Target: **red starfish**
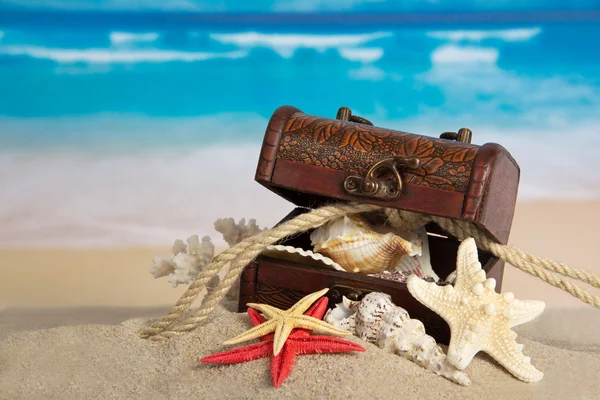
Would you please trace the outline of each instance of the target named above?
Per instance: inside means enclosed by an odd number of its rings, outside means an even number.
[[[297,355],[323,353],[336,353],[354,351],[366,351],[363,347],[353,342],[339,338],[327,336],[311,335],[309,330],[298,328],[292,331],[280,352],[277,356],[273,356],[273,349],[274,333],[262,337],[259,343],[215,354],[203,358],[199,361],[206,363],[216,363],[225,364],[246,362],[270,356],[271,360],[270,366],[273,384],[277,389],[291,372]],[[327,308],[328,298],[322,297],[305,314],[321,320]],[[256,310],[249,308],[248,313],[252,323],[256,326],[266,321]]]

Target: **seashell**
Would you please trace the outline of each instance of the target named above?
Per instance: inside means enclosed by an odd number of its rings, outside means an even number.
[[[351,301],[344,297],[343,301],[325,315],[324,321],[338,328],[348,330],[358,337],[376,345],[381,348],[406,357],[422,367],[461,385],[468,386],[471,382],[467,375],[449,363],[446,356],[433,338],[425,333],[425,329],[420,320],[411,319],[407,311],[393,303],[389,295],[382,293],[375,292],[367,294],[361,301]]]
[[[402,232],[402,236],[385,228],[374,228],[362,216],[346,216],[317,228],[310,236],[315,252],[323,254],[341,266],[345,271],[363,274],[376,274],[386,271],[399,271],[413,273],[422,278],[433,277],[435,281],[439,280],[430,263],[428,240],[426,230],[422,228],[416,232]]]
[[[310,236],[314,251],[323,254],[336,262],[348,272],[370,274],[392,269],[396,266],[405,254],[415,255],[412,244],[408,241],[392,233],[381,234],[372,230],[364,219],[355,216],[351,217],[346,216],[317,229]]]
[[[416,231],[402,234],[404,238],[411,236],[413,237],[411,241],[413,244],[414,248],[419,249],[419,253],[412,256],[408,254],[404,255],[393,270],[406,272],[417,275],[419,277],[424,279],[429,278],[433,278],[436,283],[441,280],[433,270],[430,259],[429,243],[426,229],[423,227]]]
[[[326,267],[340,271],[346,271],[338,264],[329,258],[324,256],[323,254],[315,253],[309,250],[305,250],[301,248],[297,248],[292,246],[276,245],[269,245],[263,253],[265,255],[285,260],[298,262],[307,265],[321,267]]]

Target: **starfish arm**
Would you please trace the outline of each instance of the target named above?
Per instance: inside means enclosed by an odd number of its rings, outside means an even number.
[[[274,331],[277,321],[275,320],[269,320],[264,323],[253,328],[243,333],[232,339],[225,341],[224,344],[227,345],[240,343],[245,341],[253,339],[258,338],[267,334]]]
[[[508,334],[511,330],[506,330],[506,335],[496,335],[490,339],[487,346],[482,349],[508,370],[512,374],[519,379],[530,383],[539,382],[544,376],[543,372],[539,371],[531,363],[531,359],[523,354],[520,348],[522,345],[517,344],[516,341],[508,338]]]
[[[240,363],[254,360],[270,356],[272,353],[272,345],[270,341],[264,341],[256,344],[227,351],[213,354],[205,357],[200,360],[203,363],[214,363],[225,364]]]
[[[320,298],[305,314],[306,316],[310,316],[315,318],[321,320],[327,309],[328,303],[328,299],[325,297]],[[305,337],[310,336],[310,331],[305,329],[294,329],[290,335],[290,338],[295,337]]]
[[[266,322],[266,319],[260,315],[257,311],[252,308],[249,308],[247,312],[248,312],[249,317],[254,327]]]
[[[486,278],[485,271],[481,272],[482,268],[478,258],[478,253],[475,241],[473,238],[468,238],[461,243],[458,249],[456,268],[456,276],[455,287],[457,291],[470,290],[477,283],[483,283]]]
[[[313,317],[317,319],[322,320],[323,317],[327,309],[329,300],[325,297],[322,297],[316,302],[311,307],[305,314],[305,315]]]
[[[533,320],[542,314],[545,308],[545,304],[543,301],[527,300],[516,301],[508,305],[506,310],[508,317],[508,321],[509,327],[517,326]]]
[[[253,325],[257,326],[265,322],[267,322],[266,321],[263,316],[259,314],[255,309],[249,308],[248,310],[248,314],[250,318]],[[260,337],[261,342],[262,341],[272,341],[274,336],[273,332],[268,334]]]
[[[291,317],[293,324],[297,327],[310,330],[333,335],[346,336],[351,335],[351,332],[337,328],[321,320],[305,315]]]
[[[455,289],[450,286],[439,286],[434,283],[429,283],[413,274],[408,278],[407,283],[408,290],[414,298],[443,318],[447,323],[451,319],[455,311],[461,307],[459,299]]]
[[[312,293],[307,295],[301,299],[291,307],[288,311],[288,313],[293,314],[303,314],[310,306],[313,303],[318,299],[326,294],[329,290],[329,288],[325,288],[317,292]]]
[[[296,349],[287,342],[286,343],[279,354],[271,358],[271,372],[273,384],[276,389],[282,384],[292,371],[297,355]]]
[[[289,319],[282,322],[284,323],[277,324],[275,331],[273,346],[273,354],[278,355],[283,347],[294,327],[294,323]]]
[[[266,304],[248,303],[247,302],[247,306],[263,313],[267,318],[271,319],[283,314],[285,311],[282,310],[272,306]]]
[[[307,337],[302,337],[290,338],[289,341],[293,344],[296,349],[297,354],[309,354],[332,353],[337,353],[355,351],[363,352],[367,350],[360,345],[351,341],[335,337],[311,335]]]
[[[453,321],[449,324],[451,332],[451,337],[447,353],[447,361],[459,370],[463,370],[470,364],[477,353],[481,350],[481,346],[477,343],[473,343],[472,332],[467,324],[456,321]]]

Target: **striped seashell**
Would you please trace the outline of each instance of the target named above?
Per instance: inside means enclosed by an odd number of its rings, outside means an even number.
[[[406,310],[394,304],[388,294],[377,292],[368,293],[361,301],[353,301],[343,297],[343,301],[327,312],[323,320],[339,329],[349,330],[355,336],[374,344],[383,349],[407,358],[436,374],[444,377],[463,386],[469,386],[471,382],[467,375],[452,365],[448,360],[441,347],[437,345],[434,338],[426,334],[423,323],[416,319],[412,319]]]
[[[310,236],[315,252],[323,254],[341,266],[345,271],[363,274],[373,274],[394,269],[400,262],[403,256],[407,255],[411,257],[419,254],[420,248],[416,249],[413,243],[393,233],[379,233],[371,229],[367,221],[360,216],[346,216],[316,229]]]

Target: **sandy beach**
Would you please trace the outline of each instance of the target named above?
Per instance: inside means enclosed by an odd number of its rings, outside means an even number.
[[[153,255],[168,255],[171,242],[160,248],[94,249],[0,249],[0,308],[0,396],[2,400],[42,398],[62,399],[97,398],[133,399],[226,398],[366,398],[379,399],[398,398],[441,399],[544,398],[596,399],[600,390],[597,373],[600,368],[600,312],[539,280],[509,266],[506,270],[503,291],[513,291],[517,298],[544,300],[548,308],[539,320],[517,328],[519,342],[525,345],[525,354],[531,357],[535,366],[546,374],[539,384],[525,384],[515,379],[486,355],[479,354],[466,371],[473,382],[469,388],[461,387],[429,372],[407,360],[353,338],[367,348],[367,352],[354,354],[301,356],[289,379],[277,390],[272,388],[266,359],[243,364],[215,367],[199,365],[198,358],[224,349],[221,342],[249,328],[248,316],[231,312],[233,304],[226,304],[213,315],[208,325],[168,343],[152,343],[137,338],[136,331],[166,313],[186,288],[173,289],[165,279],[154,279],[148,271]],[[600,273],[596,259],[597,237],[595,227],[600,226],[600,201],[520,203],[517,208],[510,243],[534,254],[566,263],[571,266]]]
[[[173,304],[186,289],[181,286],[174,289],[163,279],[155,280],[148,271],[153,255],[170,255],[171,241],[164,246],[148,248],[74,249],[56,249],[14,248],[0,249],[0,266],[4,278],[0,282],[0,308],[15,307],[37,308],[42,307],[76,307],[97,306],[120,307],[167,306]],[[565,263],[574,267],[600,273],[600,265],[596,262],[597,246],[596,227],[600,226],[600,201],[583,202],[539,202],[518,204],[509,243],[533,254]],[[514,291],[517,297],[544,300],[550,308],[587,307],[579,301],[531,276],[512,267],[506,266],[503,291]],[[214,221],[208,220],[197,229],[210,230]],[[213,238],[220,239],[220,233],[212,231]],[[264,226],[262,220],[258,218],[259,225]]]
[[[351,336],[366,352],[300,355],[292,372],[278,389],[273,387],[268,358],[232,365],[203,365],[200,358],[245,344],[222,345],[253,326],[230,294],[191,332],[162,342],[141,339],[139,334],[171,312],[195,278],[196,268],[244,235],[238,225],[271,228],[299,204],[317,206],[320,195],[339,198],[354,185],[329,185],[327,176],[363,174],[359,201],[378,160],[411,155],[414,159],[376,165],[371,176],[400,186],[375,194],[402,194],[404,200],[425,210],[469,208],[461,194],[473,198],[472,206],[486,209],[481,220],[490,227],[512,197],[501,198],[516,177],[494,143],[500,144],[519,165],[518,202],[509,244],[543,259],[554,260],[599,276],[600,178],[596,168],[600,146],[600,55],[597,42],[600,35],[600,2],[515,1],[271,0],[134,0],[0,0],[0,171],[0,173],[0,400],[226,400],[233,399],[600,400],[600,289],[565,278],[595,298],[537,272],[594,304],[596,308],[506,263],[501,292],[513,292],[515,299],[545,301],[545,311],[535,320],[514,328],[524,353],[545,377],[538,383],[525,384],[500,365],[516,370],[520,363],[510,353],[520,348],[503,325],[521,322],[542,309],[541,303],[513,302],[512,295],[494,296],[491,281],[472,271],[471,299],[453,297],[455,287],[445,287],[442,303],[469,320],[464,331],[451,322],[455,334],[499,357],[478,353],[464,371],[472,383],[466,388],[432,372],[446,370],[437,347],[426,339],[415,320],[405,325],[393,345],[411,347],[403,357]],[[264,270],[258,272],[265,291],[280,278],[293,285],[305,278]],[[432,245],[434,272],[444,280],[450,271],[440,267],[451,244]],[[459,365],[472,358],[464,341],[452,362]],[[175,309],[188,315],[200,306],[207,290],[202,289],[189,310]],[[522,357],[522,377],[538,380]],[[409,246],[390,240],[385,250]],[[319,351],[336,341],[317,340]],[[597,277],[578,273],[597,287]],[[385,256],[367,255],[381,266]],[[411,298],[396,298],[408,309]],[[179,254],[189,238],[189,254]],[[298,169],[282,161],[305,163]],[[308,193],[280,192],[285,187]],[[183,324],[166,327],[172,333]],[[431,369],[421,368],[410,356]]]

